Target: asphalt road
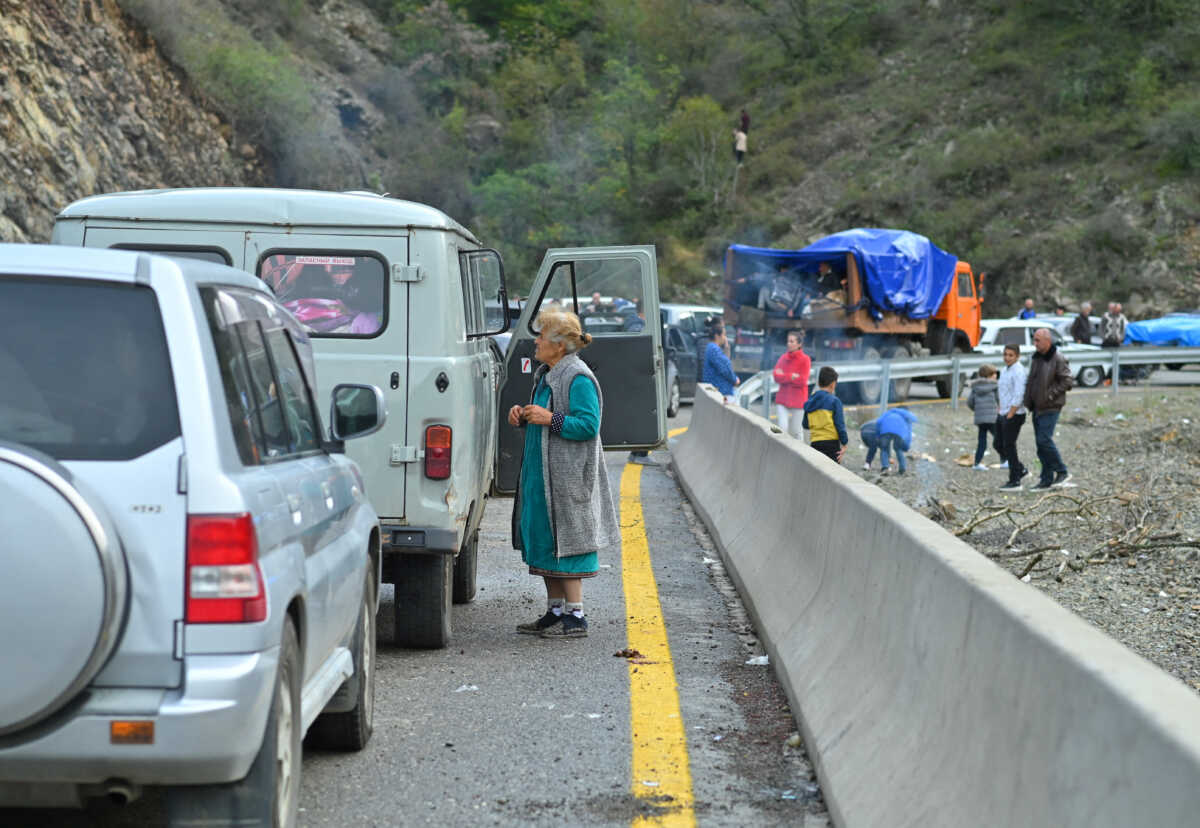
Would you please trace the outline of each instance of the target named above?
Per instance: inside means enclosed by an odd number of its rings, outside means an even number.
[[[305,750],[300,823],[307,826],[490,825],[628,825],[639,816],[660,813],[672,803],[656,798],[658,779],[631,779],[631,663],[616,654],[628,645],[621,556],[601,553],[601,573],[583,586],[590,637],[556,642],[514,633],[514,626],[545,612],[543,583],[527,574],[509,540],[509,500],[490,502],[481,531],[478,596],[472,604],[454,608],[452,647],[434,651],[404,650],[380,641],[374,738],[362,753],[350,754]],[[824,807],[804,753],[784,744],[796,728],[784,696],[768,667],[745,665],[747,659],[762,652],[713,551],[671,476],[665,452],[654,452],[642,470],[640,497],[653,572],[674,664],[697,824],[706,825],[827,825]],[[97,801],[86,811],[0,811],[0,826],[148,826],[162,823],[162,798],[152,794],[124,808]],[[615,496],[627,457],[610,453],[607,467]],[[390,630],[391,588],[386,586],[380,628]],[[685,428],[691,407],[685,407],[669,428]]]

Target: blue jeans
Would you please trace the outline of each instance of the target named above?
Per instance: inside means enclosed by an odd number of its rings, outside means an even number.
[[[877,432],[873,429],[864,429],[861,433],[861,439],[868,448],[865,463],[869,466],[873,460],[877,451],[880,447]]]
[[[975,465],[979,465],[986,451],[988,434],[991,433],[993,437],[993,446],[998,454],[1002,454],[1000,446],[1000,433],[996,422],[977,424],[978,433],[977,446],[975,456]]]
[[[897,456],[898,469],[900,473],[906,473],[906,462],[905,453],[910,446],[897,434],[883,434],[878,437],[881,465],[883,469],[888,469],[890,461],[890,452],[894,450]]]
[[[1040,483],[1052,483],[1056,473],[1067,474],[1067,469],[1055,444],[1053,438],[1054,433],[1061,411],[1055,410],[1040,413],[1036,412],[1032,415],[1037,454],[1042,466],[1040,477]]]

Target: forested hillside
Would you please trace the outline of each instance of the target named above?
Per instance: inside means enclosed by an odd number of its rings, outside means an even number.
[[[850,226],[894,226],[918,231],[988,273],[989,314],[1010,313],[1016,298],[1029,292],[1042,304],[1119,297],[1133,313],[1200,305],[1200,5],[1191,0],[361,0],[193,0],[118,0],[231,123],[234,144],[255,143],[281,185],[332,188],[368,187],[439,206],[503,252],[511,274],[526,282],[546,246],[635,242],[657,243],[667,297],[712,298],[718,293],[721,252],[730,241],[793,247]],[[744,107],[751,119],[747,157],[740,169],[733,164],[732,132]]]

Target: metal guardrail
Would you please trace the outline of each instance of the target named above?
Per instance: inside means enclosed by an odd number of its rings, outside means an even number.
[[[945,356],[889,360],[812,363],[810,377],[815,378],[822,366],[827,364],[837,369],[839,382],[880,381],[879,404],[881,412],[887,408],[891,380],[949,375],[951,388],[951,407],[956,410],[966,373],[975,371],[984,364],[997,364],[999,354],[957,354],[952,356]],[[1118,392],[1121,366],[1200,363],[1200,347],[1130,347],[1072,352],[1068,345],[1062,350],[1069,362],[1102,365],[1112,380],[1111,389],[1114,394]],[[772,370],[763,370],[744,381],[735,389],[734,398],[741,407],[749,409],[754,401],[761,398],[764,414],[769,420],[771,399],[779,386],[774,380]],[[1028,367],[1030,351],[1025,348],[1020,361]]]

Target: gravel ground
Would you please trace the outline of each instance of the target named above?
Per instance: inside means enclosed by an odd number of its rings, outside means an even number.
[[[983,472],[970,468],[977,439],[971,413],[964,405],[954,412],[948,404],[912,405],[918,421],[906,476],[880,476],[878,469],[862,471],[866,450],[857,436],[857,424],[877,415],[877,409],[851,409],[846,416],[852,435],[844,464],[912,507],[939,522],[982,553],[1194,689],[1200,691],[1200,650],[1197,646],[1197,622],[1200,612],[1200,393],[1194,388],[1144,386],[1123,390],[1116,398],[1106,391],[1071,391],[1056,432],[1056,442],[1076,486],[1046,493],[1028,490],[1039,474],[1032,428],[1027,420],[1018,442],[1020,456],[1031,472],[1021,492],[1000,492],[1008,472],[995,467]],[[1001,461],[990,447],[983,462],[993,467]]]

